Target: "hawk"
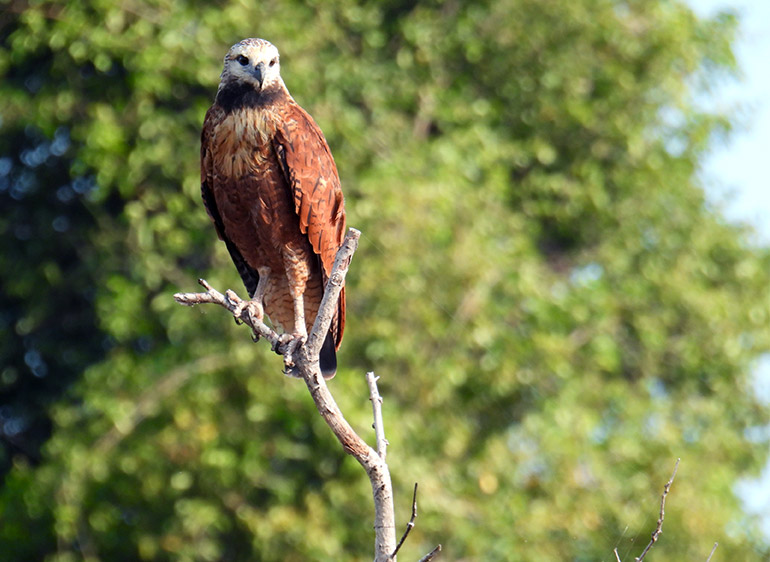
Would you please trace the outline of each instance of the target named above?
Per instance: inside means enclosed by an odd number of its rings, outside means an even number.
[[[265,313],[274,325],[297,338],[305,339],[316,318],[335,256],[344,238],[346,222],[343,196],[336,166],[325,138],[313,118],[294,101],[281,78],[279,51],[267,40],[250,38],[233,45],[224,58],[224,67],[215,100],[205,116],[201,138],[201,188],[203,201],[220,239],[224,242],[260,317]],[[336,374],[336,353],[342,340],[345,320],[345,292],[343,287],[330,328],[321,350],[319,363],[323,376],[329,380]]]

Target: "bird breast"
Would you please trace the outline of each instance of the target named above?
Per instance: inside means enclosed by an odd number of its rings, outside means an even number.
[[[264,165],[272,150],[270,143],[274,129],[273,122],[266,111],[243,109],[231,113],[224,118],[215,131],[214,143],[215,147],[214,154],[221,156],[215,164],[221,174],[229,178],[238,179],[257,173]]]

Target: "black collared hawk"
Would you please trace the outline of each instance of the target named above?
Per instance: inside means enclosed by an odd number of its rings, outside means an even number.
[[[294,101],[281,78],[279,51],[267,40],[252,38],[236,43],[227,53],[215,101],[206,114],[201,137],[201,182],[202,198],[220,239],[224,241],[259,315],[264,311],[275,326],[299,338],[307,337],[317,315],[334,259],[345,235],[346,219],[343,196],[336,166],[325,138],[313,118]],[[321,350],[319,365],[326,379],[336,374],[336,353],[342,341],[345,321],[345,292],[343,287],[332,323]]]

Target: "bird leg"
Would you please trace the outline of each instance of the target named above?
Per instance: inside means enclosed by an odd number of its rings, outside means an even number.
[[[304,306],[304,300],[302,292],[296,291],[296,287],[292,286],[291,289],[294,308],[294,333],[285,339],[286,343],[284,354],[284,361],[286,368],[284,373],[290,376],[297,376],[295,373],[293,355],[296,351],[307,339],[307,331],[305,323]]]
[[[307,257],[309,247],[304,247],[301,241],[293,240],[286,243],[282,250],[282,255],[288,289],[293,305],[294,319],[293,334],[287,338],[283,353],[286,369],[285,373],[293,376],[294,366],[293,355],[307,339],[308,334],[305,319],[305,310],[304,295],[310,273],[308,268]]]
[[[306,289],[309,273],[306,265],[303,261],[303,250],[288,243],[284,249],[284,261],[289,292],[292,299],[294,312],[294,337],[302,342],[307,339],[307,329],[305,321],[305,317],[304,294]]]
[[[307,339],[308,334],[305,320],[304,295],[307,279],[307,273],[302,270],[296,257],[287,247],[287,265],[286,269],[290,295],[292,299],[294,312],[294,329],[292,335],[284,334],[282,338],[285,369],[284,373],[290,376],[297,376],[293,356],[297,350]]]
[[[303,292],[293,296],[295,326],[294,333],[296,338],[304,340],[307,339],[307,331],[305,319],[304,298]]]

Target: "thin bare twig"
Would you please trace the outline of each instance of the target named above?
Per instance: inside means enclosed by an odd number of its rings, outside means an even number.
[[[617,562],[622,562],[620,557],[618,553],[617,546],[613,551],[615,555]]]
[[[198,304],[216,304],[230,311],[236,320],[244,322],[252,331],[255,338],[263,337],[270,342],[274,350],[278,351],[282,342],[281,337],[258,317],[254,310],[248,307],[248,302],[238,297],[234,291],[228,290],[223,294],[212,288],[206,280],[199,278],[198,283],[206,289],[206,293],[174,293],[174,299],[180,304],[187,306],[194,306]]]
[[[370,401],[372,402],[373,414],[373,427],[375,431],[377,453],[385,462],[388,442],[385,436],[381,405],[383,401],[378,391],[377,384],[378,377],[372,372],[367,372],[366,378],[370,393]]]
[[[418,561],[419,562],[429,562],[434,559],[437,554],[442,551],[442,546],[443,545],[439,544],[435,548]]]
[[[676,462],[672,475],[668,482],[666,483],[661,497],[661,501],[659,517],[656,528],[653,532],[649,543],[639,557],[635,558],[635,562],[641,562],[652,547],[657,541],[662,532],[662,526],[665,515],[664,511],[665,501],[677,472],[679,464],[681,459],[678,458]]]
[[[417,503],[416,499],[417,493],[418,483],[415,483],[414,487],[412,507],[412,512],[410,520],[407,524],[405,531],[398,544],[392,554],[390,559],[394,559],[409,534],[414,527],[417,514]]]
[[[714,554],[714,553],[718,546],[718,542],[715,542],[711,551],[706,561],[706,562],[710,562]]]

